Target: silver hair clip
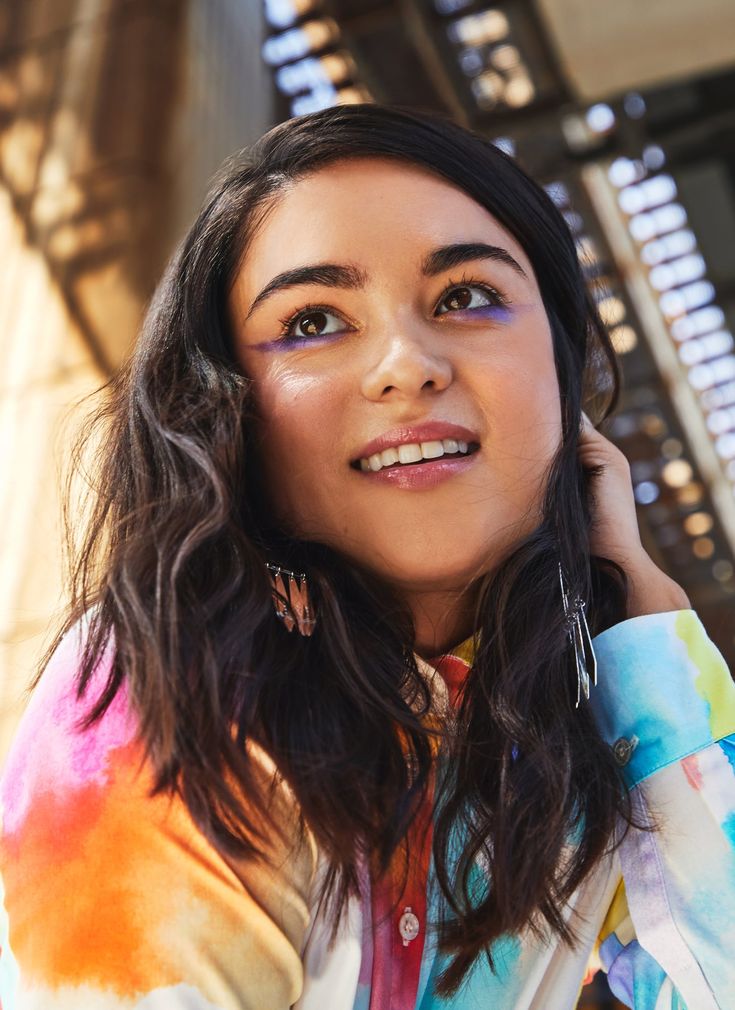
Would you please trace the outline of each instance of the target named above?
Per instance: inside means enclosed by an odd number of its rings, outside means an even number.
[[[276,614],[283,622],[289,632],[296,627],[302,636],[311,637],[316,622],[308,591],[307,578],[305,573],[296,573],[267,561],[266,566],[270,575],[273,601]]]
[[[568,633],[574,652],[577,677],[577,696],[575,708],[579,708],[582,692],[588,701],[590,693],[590,667],[592,683],[597,686],[597,664],[590,633],[585,613],[585,601],[577,596],[571,604],[562,569],[561,562],[559,562],[559,574],[562,598]]]

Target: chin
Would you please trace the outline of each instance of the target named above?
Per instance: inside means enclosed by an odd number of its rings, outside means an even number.
[[[491,566],[482,560],[487,557],[487,552],[478,545],[477,551],[468,552],[466,541],[453,552],[445,542],[440,546],[433,544],[431,550],[407,550],[402,548],[390,550],[368,559],[362,557],[361,562],[369,567],[381,578],[400,589],[423,592],[441,591],[448,592],[460,592],[467,588]]]

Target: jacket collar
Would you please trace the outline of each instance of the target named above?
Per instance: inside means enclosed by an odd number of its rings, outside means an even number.
[[[476,654],[477,640],[475,634],[465,640],[450,651],[428,660],[423,659],[416,654],[417,667],[429,686],[432,696],[432,710],[438,717],[447,717],[456,703],[459,692]]]

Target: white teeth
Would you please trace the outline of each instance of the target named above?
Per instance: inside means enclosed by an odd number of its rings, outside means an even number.
[[[420,444],[405,444],[398,447],[399,460],[401,464],[407,464],[419,462],[423,458]]]
[[[421,443],[421,451],[424,459],[429,459],[438,458],[444,455],[445,450],[442,441],[435,440],[437,441],[429,441]]]
[[[391,467],[398,463],[403,464],[419,463],[423,458],[427,460],[440,458],[445,454],[467,454],[469,446],[467,442],[453,439],[442,439],[401,445],[384,450],[369,457],[360,459],[359,463],[360,469],[364,472],[377,472],[386,467]]]

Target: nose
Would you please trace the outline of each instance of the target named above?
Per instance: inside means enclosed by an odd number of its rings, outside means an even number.
[[[414,399],[424,392],[439,392],[449,387],[453,377],[452,367],[447,357],[428,345],[429,341],[418,334],[400,333],[389,338],[381,350],[377,359],[366,371],[362,380],[362,393],[368,399],[376,401],[387,399]]]

